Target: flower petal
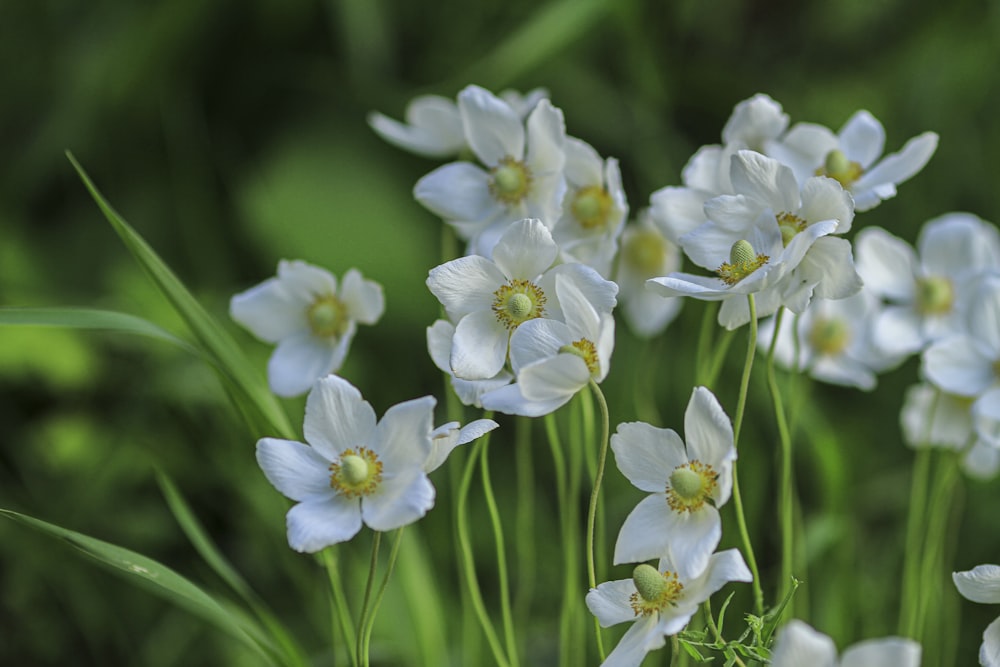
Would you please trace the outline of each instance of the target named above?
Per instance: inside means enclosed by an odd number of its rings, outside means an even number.
[[[883,126],[871,113],[865,110],[860,110],[852,116],[839,131],[840,148],[849,160],[857,162],[861,167],[866,169],[882,155],[884,149],[885,133]]]
[[[586,603],[591,612],[595,616],[602,627],[609,627],[624,622],[635,620],[636,616],[630,604],[630,596],[638,592],[632,579],[624,579],[601,583],[595,588],[590,589],[586,597]]]
[[[991,623],[986,629],[983,634],[983,642],[980,648],[979,656],[980,664],[984,667],[1000,667],[1000,617]]]
[[[425,95],[414,98],[408,105],[406,111],[407,125],[377,112],[370,113],[367,118],[369,125],[382,139],[400,148],[426,157],[441,158],[457,154],[465,145],[461,119],[456,104],[451,100],[437,95]]]
[[[480,86],[469,85],[458,94],[458,106],[465,130],[465,134],[474,153],[488,166],[495,166],[505,157],[511,157],[520,161],[523,157],[525,138],[524,127],[520,116],[505,102]]]
[[[562,180],[562,174],[566,159],[563,146],[566,139],[563,112],[552,105],[548,99],[542,99],[529,115],[526,122],[528,135],[526,162],[535,176],[559,174],[558,179]]]
[[[516,415],[528,417],[537,417],[549,414],[568,402],[572,395],[569,394],[549,401],[530,401],[522,395],[519,384],[515,383],[484,393],[481,398],[482,408],[511,415]]]
[[[319,380],[314,386],[307,399],[303,429],[306,440],[330,461],[336,460],[344,450],[367,444],[376,424],[375,414],[370,404],[362,398],[360,391],[347,381],[337,376],[332,375]]]
[[[498,322],[493,312],[480,310],[467,315],[459,321],[452,341],[451,364],[452,371],[457,377],[468,380],[486,380],[494,377],[502,370],[506,361],[509,336],[506,328]]]
[[[704,211],[705,200],[713,195],[689,188],[669,186],[652,193],[649,212],[650,217],[665,238],[676,244],[682,236],[692,231],[707,220]]]
[[[766,204],[776,214],[783,212],[794,212],[800,208],[800,190],[794,174],[791,169],[774,159],[752,151],[740,150],[732,159],[730,174],[735,193],[745,195]]]
[[[677,522],[676,514],[668,506],[665,494],[661,492],[646,497],[637,504],[623,522],[616,542],[613,560],[614,564],[640,562],[659,557],[667,553],[671,540],[676,536],[672,531]]]
[[[583,359],[574,354],[562,353],[553,357],[522,367],[518,373],[517,380],[523,396],[530,401],[554,401],[566,396],[571,397],[587,385],[590,379],[590,373]]]
[[[685,412],[684,424],[688,459],[698,460],[717,469],[726,468],[737,456],[734,444],[734,434],[732,424],[715,396],[706,387],[697,387],[693,391]]]
[[[550,267],[558,255],[558,248],[548,228],[540,220],[528,218],[511,224],[493,249],[492,259],[507,278],[534,280]]]
[[[361,499],[361,513],[365,524],[377,531],[388,531],[410,524],[422,517],[434,506],[435,490],[423,469],[413,469],[399,475],[385,478],[375,493]]]
[[[346,541],[358,533],[362,525],[360,502],[356,499],[349,499],[338,494],[322,497],[315,497],[291,507],[286,517],[288,542],[292,549],[300,552],[315,553],[330,545]]]
[[[451,318],[457,320],[474,311],[490,311],[497,289],[506,282],[506,278],[501,270],[489,260],[483,257],[472,255],[453,260],[440,265],[430,270],[426,283],[429,289],[445,308]]]
[[[837,653],[833,640],[826,635],[815,630],[802,621],[796,620],[791,620],[779,631],[771,658],[771,667],[802,667],[806,665],[810,667],[836,667]]]
[[[325,458],[313,448],[300,442],[271,438],[263,438],[258,441],[256,448],[256,459],[268,481],[280,492],[290,499],[299,502],[311,497],[333,494],[330,485],[329,460]]]
[[[884,667],[889,664],[895,667],[920,667],[921,645],[914,640],[897,637],[867,640],[857,643],[850,647],[843,653],[840,664],[841,667]]]
[[[866,287],[877,295],[892,300],[911,302],[915,297],[915,288],[914,279],[918,273],[918,261],[914,250],[907,242],[878,227],[868,227],[859,231],[855,240],[858,272],[864,281]]]
[[[909,179],[921,170],[927,163],[935,152],[938,142],[938,135],[933,132],[926,132],[909,140],[899,152],[887,156],[866,172],[851,186],[854,191],[861,191],[875,188],[879,185],[886,184],[897,185]],[[859,205],[856,210],[866,210]]]
[[[952,574],[953,581],[960,594],[967,599],[974,602],[990,604],[1000,603],[1000,565],[988,564],[981,564],[968,571],[956,572]]]
[[[433,429],[433,411],[437,401],[431,395],[397,404],[389,408],[378,423],[375,430],[375,438],[371,443],[372,448],[384,462],[384,473],[390,476],[409,469],[422,469],[431,451],[431,433]]]
[[[353,335],[353,326],[345,334],[333,342],[318,338],[307,332],[299,332],[282,340],[271,355],[268,364],[268,380],[272,392],[279,396],[290,397],[301,395],[310,389],[317,380],[338,368],[346,353],[346,346]]]
[[[814,177],[806,181],[802,188],[802,205],[797,214],[809,223],[832,219],[837,220],[838,224],[835,233],[840,235],[850,231],[854,216],[854,203],[850,194],[835,179],[823,177]]]
[[[545,317],[556,319],[562,319],[563,315],[556,288],[556,278],[566,279],[579,289],[598,313],[609,313],[615,308],[617,301],[618,285],[611,281],[604,279],[597,271],[590,267],[579,263],[568,263],[559,265],[549,270],[539,279],[538,284],[548,298]]]
[[[957,335],[934,343],[923,352],[922,361],[923,374],[935,385],[944,391],[962,396],[977,396],[985,392],[994,381],[994,375],[991,365],[994,360],[985,355],[980,348],[977,340],[965,335]]]
[[[489,191],[489,174],[479,167],[467,162],[454,162],[442,166],[425,175],[415,184],[413,192],[414,198],[433,213],[448,221],[484,221],[502,209]]]
[[[670,475],[675,468],[688,462],[684,444],[678,434],[674,430],[654,427],[644,422],[619,423],[616,433],[611,436],[610,445],[615,457],[616,465],[623,475],[636,487],[649,493],[663,493]]]
[[[559,353],[560,348],[573,342],[572,333],[564,322],[542,318],[536,318],[523,323],[513,333],[510,340],[510,355],[512,368],[516,374],[523,367],[553,357]]]
[[[307,293],[293,293],[278,279],[272,278],[248,290],[233,296],[230,302],[230,315],[232,319],[251,332],[254,336],[266,342],[275,343],[297,332],[309,329],[306,314],[311,301],[311,295]]]
[[[877,314],[874,322],[872,335],[875,346],[882,352],[889,356],[908,355],[921,351],[925,343],[922,333],[922,320],[911,306],[888,306],[882,312]]]
[[[655,615],[639,617],[631,627],[627,630],[613,650],[601,664],[601,667],[639,667],[646,655],[651,651],[662,647],[665,643],[665,636],[661,630],[659,620]]]
[[[359,271],[352,268],[347,271],[341,283],[341,299],[347,307],[351,318],[363,324],[372,325],[378,321],[384,312],[385,306],[383,290],[381,285],[374,281],[364,279]]]
[[[668,547],[679,576],[683,579],[696,577],[704,571],[709,562],[710,557],[718,545],[722,535],[720,514],[715,507],[705,504],[701,509],[689,512],[671,512],[673,521],[669,529]]]

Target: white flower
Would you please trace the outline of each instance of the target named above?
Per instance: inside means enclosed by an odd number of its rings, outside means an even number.
[[[876,387],[876,373],[887,370],[901,362],[904,357],[883,353],[874,345],[872,327],[881,309],[881,303],[868,291],[863,290],[853,296],[838,300],[816,299],[798,318],[787,312],[783,317],[775,349],[775,358],[783,367],[790,368],[797,367],[808,371],[809,375],[819,381],[854,387],[867,391]],[[761,349],[768,349],[774,335],[775,318],[761,324],[758,342]],[[796,341],[793,332],[797,321],[799,360],[795,362]]]
[[[548,229],[537,219],[525,219],[510,225],[494,248],[492,260],[476,255],[465,256],[430,270],[427,285],[445,308],[450,319],[456,323],[449,366],[458,378],[473,380],[493,379],[503,368],[507,358],[510,335],[524,322],[541,317],[561,319],[562,313],[555,287],[556,275],[562,275],[573,281],[599,312],[610,312],[615,305],[616,285],[603,279],[590,267],[575,263],[551,267],[559,252]]]
[[[705,570],[690,578],[679,574],[669,556],[662,557],[656,569],[647,564],[638,565],[633,572],[633,578],[602,583],[587,594],[586,603],[603,628],[629,621],[634,622],[602,664],[603,667],[638,667],[648,652],[663,647],[667,636],[674,635],[683,630],[700,604],[730,581],[752,582],[752,576],[738,550],[732,549],[711,555]]]
[[[919,256],[908,243],[878,227],[863,228],[856,238],[857,267],[867,287],[891,303],[879,317],[876,327],[876,344],[889,354],[910,354],[921,350],[932,341],[961,332],[972,284],[984,270],[1000,265],[1000,238],[995,227],[970,214],[950,213],[927,222],[918,239]]]
[[[955,585],[961,595],[973,602],[989,604],[1000,604],[1000,565],[986,564],[977,566],[970,571],[954,572],[952,576]],[[982,667],[1000,667],[1000,618],[996,618],[986,629],[983,634],[983,642],[980,648],[979,659]]]
[[[497,428],[500,424],[490,419],[478,419],[464,426],[460,426],[459,422],[449,422],[437,428],[431,433],[432,445],[431,453],[424,465],[424,470],[428,473],[432,472],[442,465],[453,450],[458,446],[466,444]]]
[[[637,336],[649,338],[660,333],[677,317],[684,300],[677,297],[664,297],[647,288],[645,283],[648,279],[678,271],[681,265],[680,248],[664,236],[647,213],[643,212],[636,223],[627,225],[623,233],[615,280],[619,287],[618,297],[621,311],[627,323]]]
[[[451,357],[455,326],[446,320],[439,320],[427,329],[427,340],[429,353],[433,362],[439,369],[448,374],[452,387],[459,399],[465,405],[482,408],[481,397],[485,393],[509,384],[513,381],[514,377],[510,371],[503,369],[493,377],[485,380],[467,380],[457,377],[451,369]]]
[[[908,141],[901,151],[880,159],[884,148],[885,132],[882,124],[868,112],[863,110],[855,113],[835,136],[827,127],[810,123],[797,123],[778,141],[768,142],[765,153],[792,167],[800,181],[817,174],[834,178],[852,193],[857,211],[866,211],[878,205],[881,201],[896,196],[896,186],[912,177],[924,167],[936,150],[939,135],[932,132],[926,132]]]
[[[436,169],[419,180],[414,189],[414,195],[419,202],[453,226],[462,238],[469,241],[469,252],[486,256],[508,223],[527,217],[539,218],[551,227],[559,217],[565,182],[563,177],[565,128],[562,113],[543,98],[529,115],[525,124],[509,104],[478,86],[469,86],[458,95],[458,105],[469,147],[484,167],[467,162],[453,162]]]
[[[278,344],[268,363],[268,377],[271,390],[279,396],[289,397],[306,393],[318,378],[337,371],[341,367],[359,323],[370,325],[378,321],[384,310],[384,299],[381,286],[376,282],[364,279],[356,269],[348,270],[339,286],[336,278],[326,270],[303,262],[282,260],[278,265],[277,276],[231,298],[230,316],[261,340]]]
[[[582,291],[565,276],[557,275],[555,281],[555,290],[562,307],[565,322],[540,318],[523,322],[510,338],[511,365],[517,379],[516,383],[484,394],[481,399],[484,408],[505,413],[533,417],[548,414],[566,403],[592,379],[600,384],[607,375],[614,346],[614,320],[610,313],[598,313]]]
[[[400,148],[426,157],[439,158],[456,156],[467,148],[461,114],[456,103],[449,99],[435,95],[422,95],[412,99],[405,110],[405,124],[394,120],[378,112],[371,112],[368,116],[368,123],[375,132],[386,141]],[[536,106],[539,100],[549,96],[544,89],[535,89],[524,95],[511,90],[500,92],[500,97],[507,102],[522,119]]]
[[[638,504],[625,520],[615,546],[614,563],[635,562],[670,554],[681,576],[693,576],[705,568],[721,537],[721,522],[718,509],[728,501],[731,493],[733,463],[737,458],[731,422],[714,396],[706,387],[698,387],[693,392],[686,410],[684,423],[687,445],[674,430],[657,428],[643,422],[621,423],[611,441],[617,466],[634,486],[651,494]]]
[[[435,491],[423,469],[432,451],[431,440],[434,398],[429,396],[398,404],[390,408],[377,424],[373,408],[350,383],[334,375],[318,380],[307,399],[304,426],[305,443],[264,437],[257,444],[257,460],[268,480],[283,494],[297,503],[287,514],[288,541],[295,551],[310,553],[352,538],[364,524],[377,531],[388,531],[416,521],[434,505]]]
[[[727,145],[740,143],[744,147],[761,153],[767,143],[780,137],[788,126],[789,118],[783,111],[781,105],[766,94],[759,93],[738,103],[735,107],[722,132],[723,143]]]
[[[618,248],[618,240],[628,211],[618,163],[613,157],[604,161],[590,145],[578,139],[567,137],[565,145],[566,161],[564,172],[567,184],[567,191],[563,201],[562,215],[553,228],[553,237],[559,247],[565,261],[578,261],[594,268],[603,276],[609,275],[612,263]]]
[[[792,620],[787,623],[778,634],[771,658],[771,667],[919,667],[921,658],[921,646],[913,640],[896,637],[868,640],[855,644],[847,649],[838,661],[836,647],[831,638],[817,631],[802,621]]]

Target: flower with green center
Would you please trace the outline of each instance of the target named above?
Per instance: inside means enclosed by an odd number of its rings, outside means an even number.
[[[727,583],[732,581],[749,582],[753,578],[738,550],[732,549],[710,555],[701,571],[688,576],[682,573],[669,555],[660,558],[657,567],[642,563],[633,569],[633,578],[602,583],[588,592],[585,603],[603,628],[626,622],[633,623],[602,664],[602,667],[638,667],[649,651],[663,647],[668,636],[675,635],[684,629],[699,606]]]
[[[297,503],[287,513],[288,542],[295,551],[313,553],[333,544],[351,539],[364,524],[377,531],[388,531],[416,521],[433,506],[435,493],[424,469],[431,455],[434,399],[429,396],[394,405],[377,423],[373,408],[349,382],[331,374],[318,381],[307,397],[304,430],[306,443],[265,437],[257,442],[257,461],[268,480],[283,494]]]
[[[771,658],[771,667],[801,667],[805,666],[822,667],[919,667],[921,662],[921,647],[917,642],[907,638],[893,637],[866,640],[847,648],[838,660],[836,647],[831,638],[817,631],[802,621],[792,619],[778,632]]]
[[[614,555],[614,564],[642,561],[669,553],[682,577],[693,576],[704,568],[721,537],[721,522],[718,509],[728,501],[731,492],[733,463],[736,457],[731,423],[712,393],[704,387],[698,387],[693,392],[685,413],[686,445],[674,430],[657,428],[642,422],[622,423],[610,440],[619,470],[639,489],[650,494],[638,504],[625,520],[618,537]]]
[[[454,376],[463,380],[478,381],[495,378],[505,367],[512,334],[532,322],[564,319],[563,311],[555,286],[557,275],[576,285],[597,312],[610,313],[615,304],[616,284],[603,279],[594,269],[578,263],[553,266],[558,256],[558,249],[548,229],[540,220],[525,219],[509,226],[494,248],[491,260],[475,254],[448,262],[431,270],[427,282],[428,287],[444,306],[451,321],[456,323],[450,352],[449,367]]]
[[[231,317],[260,339],[278,345],[268,362],[268,378],[271,389],[277,395],[289,397],[306,393],[318,378],[340,370],[359,323],[369,325],[377,323],[384,310],[384,299],[381,286],[376,282],[364,279],[356,269],[349,269],[340,282],[328,271],[301,261],[282,261],[278,265],[277,276],[231,298],[230,309]]]
[[[815,318],[809,331],[808,340],[811,347],[820,355],[837,355],[844,351],[850,341],[851,333],[849,323],[842,318],[832,317],[820,317]]]

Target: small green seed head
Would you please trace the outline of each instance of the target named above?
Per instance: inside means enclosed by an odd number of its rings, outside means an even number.
[[[828,175],[833,176],[846,173],[850,168],[850,162],[844,152],[838,149],[834,149],[828,153],[825,159],[824,167]]]
[[[638,275],[651,277],[656,275],[660,272],[668,250],[667,241],[655,231],[647,229],[642,229],[632,234],[625,243],[622,254],[623,259]]]
[[[702,494],[703,488],[703,480],[701,476],[689,467],[679,466],[671,474],[669,479],[671,488],[682,498],[687,499],[693,499]]]
[[[954,290],[951,281],[947,278],[939,276],[931,276],[919,280],[917,284],[917,307],[920,313],[926,315],[944,315],[952,311],[954,303]]]
[[[342,335],[347,329],[349,325],[349,319],[346,306],[336,296],[330,295],[318,297],[307,311],[307,321],[312,332],[315,336],[323,338],[336,337]]]
[[[741,239],[732,245],[730,253],[730,263],[734,266],[742,266],[750,264],[756,259],[756,254],[752,245],[746,239]]]
[[[664,592],[667,584],[660,572],[656,570],[653,566],[644,563],[636,566],[633,571],[633,581],[640,596],[647,602],[656,602]]]
[[[511,296],[507,303],[507,309],[512,318],[518,320],[522,320],[531,312],[533,305],[531,298],[524,294],[520,293],[516,293]]]
[[[832,356],[840,354],[847,346],[850,340],[851,332],[846,322],[840,318],[817,318],[814,322],[808,336],[810,346],[819,354]]]
[[[369,471],[367,461],[363,458],[359,456],[351,454],[342,457],[340,462],[341,468],[341,474],[345,483],[350,486],[356,486],[366,480]]]

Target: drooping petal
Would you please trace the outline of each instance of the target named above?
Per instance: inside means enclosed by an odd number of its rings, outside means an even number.
[[[695,577],[704,572],[710,557],[718,545],[722,535],[721,521],[718,509],[706,503],[698,510],[687,512],[669,512],[669,537],[667,545],[677,571],[682,579]]]
[[[510,157],[520,161],[523,157],[525,138],[524,127],[520,116],[505,102],[480,86],[469,85],[458,94],[458,106],[468,141],[474,153],[488,166],[495,166],[505,157]]]
[[[363,324],[372,325],[378,321],[384,312],[385,304],[382,286],[374,281],[364,279],[359,271],[352,268],[347,271],[341,283],[341,299],[347,307],[351,318]]]
[[[485,380],[496,376],[503,368],[506,360],[509,336],[507,330],[497,319],[493,312],[485,309],[467,315],[459,321],[453,339],[451,357],[451,369],[457,377],[469,380]]]
[[[431,451],[430,435],[433,429],[433,411],[437,400],[431,395],[394,405],[388,409],[376,426],[374,438],[371,442],[372,449],[384,461],[384,473],[395,474],[399,471],[422,468]]]
[[[408,105],[406,111],[407,125],[377,112],[370,113],[367,118],[369,126],[384,140],[400,148],[426,157],[439,158],[455,155],[464,147],[465,143],[460,116],[454,101],[433,94],[415,97]]]
[[[533,280],[550,267],[558,255],[558,248],[552,237],[551,233],[540,220],[528,218],[511,224],[494,248],[492,258],[494,262],[507,278]]]
[[[495,297],[494,292],[507,281],[501,270],[491,261],[483,257],[472,255],[449,261],[430,270],[426,283],[429,289],[445,308],[451,318],[457,320],[474,311],[489,310]]]
[[[329,340],[319,339],[307,331],[296,333],[282,340],[275,349],[268,362],[268,380],[272,392],[279,396],[286,397],[298,396],[309,390],[318,379],[330,373],[343,359],[345,350],[336,345],[346,336],[337,339],[332,345]]]
[[[435,488],[421,468],[406,471],[396,476],[384,478],[376,492],[361,499],[361,514],[366,525],[377,531],[388,531],[410,524],[422,517],[433,507],[435,498]]]
[[[591,612],[595,616],[602,627],[610,627],[614,625],[636,619],[636,615],[630,604],[630,596],[638,592],[632,579],[624,579],[601,583],[595,588],[590,589],[586,597],[586,603]]]
[[[549,414],[567,403],[573,394],[569,394],[547,401],[532,401],[525,398],[521,392],[519,384],[514,383],[483,393],[481,398],[482,408],[511,415],[516,415],[528,417],[537,417]]]
[[[738,549],[730,549],[713,554],[710,558],[708,566],[699,576],[689,579],[685,587],[684,599],[700,604],[723,587],[727,582],[749,582],[753,580],[753,576]]]
[[[586,338],[595,343],[600,334],[601,318],[592,304],[569,276],[557,274],[555,281],[556,291],[565,321],[573,336]]]
[[[1000,603],[1000,566],[992,564],[981,564],[968,571],[954,572],[952,576],[954,583],[960,594],[967,599],[974,602],[990,604]]]
[[[924,167],[935,152],[938,142],[938,135],[933,132],[926,132],[909,140],[899,152],[887,156],[865,173],[852,185],[852,189],[856,192],[873,189],[882,184],[898,185],[912,177]],[[858,205],[856,210],[865,210],[871,207]],[[892,195],[896,193],[894,187]],[[884,199],[889,197],[879,197]]]
[[[435,429],[432,433],[432,447],[430,455],[424,464],[425,472],[430,473],[442,465],[453,450],[459,446],[475,440],[498,427],[498,423],[490,419],[478,419],[459,429],[459,422],[451,422]]]
[[[639,667],[646,655],[651,651],[662,647],[665,643],[665,636],[660,630],[658,619],[655,615],[639,617],[635,622],[625,633],[600,667]]]
[[[839,137],[841,149],[849,160],[856,162],[863,168],[867,169],[877,159],[882,155],[884,149],[885,133],[883,126],[871,113],[865,110],[860,110],[853,115],[840,130]]]
[[[665,494],[661,492],[646,497],[637,504],[623,522],[616,542],[613,560],[614,564],[640,562],[655,558],[667,552],[668,546],[675,535],[671,531],[676,524],[676,516],[667,503]]]
[[[303,429],[306,440],[329,460],[336,460],[344,450],[360,446],[368,442],[376,424],[375,414],[370,404],[362,398],[360,391],[343,378],[331,375],[319,380],[314,386],[307,399]]]
[[[415,199],[433,213],[446,220],[479,222],[488,219],[502,209],[490,193],[489,186],[490,175],[479,167],[467,162],[453,162],[437,168],[424,176],[415,184],[413,192]]]
[[[837,651],[832,639],[826,635],[815,630],[802,621],[796,620],[790,620],[778,633],[771,659],[771,667],[836,667]]]
[[[654,427],[644,422],[619,423],[616,433],[611,436],[610,445],[614,454],[617,467],[626,478],[636,487],[649,493],[663,493],[670,475],[675,468],[688,462],[684,444],[678,434],[673,430]]]
[[[272,278],[248,290],[233,296],[230,302],[230,317],[258,338],[266,342],[275,343],[299,331],[307,330],[308,326],[306,316],[311,300],[311,295],[307,293],[293,293],[278,279]]]
[[[574,354],[562,353],[550,358],[522,367],[518,373],[517,380],[523,396],[530,401],[553,401],[565,396],[572,397],[590,381],[590,373],[584,360]]]
[[[298,442],[272,438],[263,438],[258,441],[256,448],[256,459],[269,482],[280,492],[290,499],[299,502],[311,497],[331,494],[329,466],[330,462],[310,446]]]
[[[292,507],[286,517],[288,542],[291,548],[299,552],[314,553],[328,546],[349,540],[360,531],[362,524],[361,508],[358,499],[349,499],[340,495],[328,495],[309,499]]]

